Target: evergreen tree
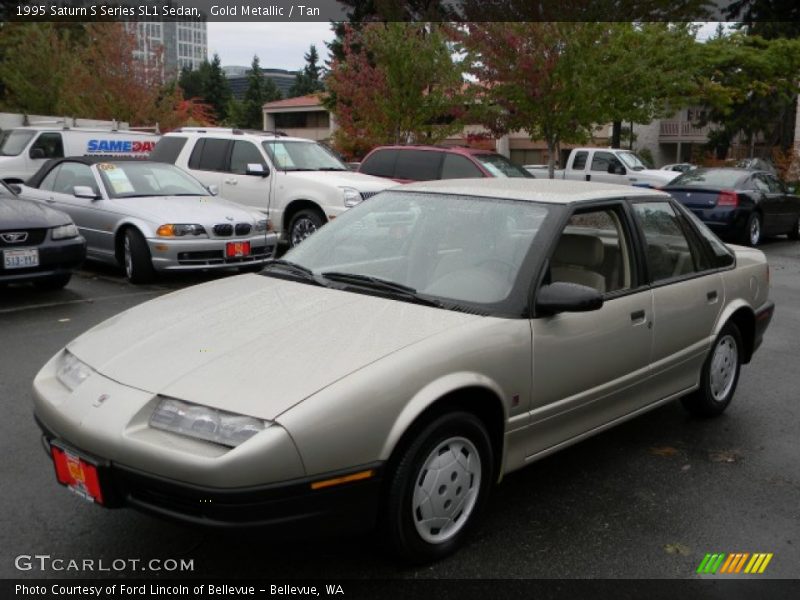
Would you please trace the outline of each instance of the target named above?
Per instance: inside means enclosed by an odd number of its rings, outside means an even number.
[[[210,63],[206,60],[197,70],[193,70],[188,67],[184,67],[179,74],[178,83],[182,90],[185,98],[198,98],[203,97],[205,86],[205,78],[208,74],[210,70]]]
[[[311,94],[322,91],[324,87],[321,81],[322,68],[318,65],[319,57],[315,45],[311,44],[309,52],[304,55],[306,64],[302,71],[298,72],[294,83],[289,93],[291,97],[302,96]]]
[[[201,66],[201,75],[204,80],[204,84],[203,97],[205,102],[213,107],[216,119],[219,123],[226,119],[228,106],[231,99],[231,92],[227,79],[222,71],[220,57],[215,53],[212,60],[207,69],[207,74],[202,73],[203,70]]]
[[[272,80],[263,76],[258,56],[254,56],[250,70],[247,76],[248,84],[243,101],[236,109],[236,122],[238,126],[250,129],[263,129],[263,107],[264,103],[273,101],[281,98],[281,94]]]

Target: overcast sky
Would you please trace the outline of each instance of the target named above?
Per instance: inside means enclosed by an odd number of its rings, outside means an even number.
[[[246,66],[250,65],[254,54],[258,55],[262,68],[301,69],[305,65],[304,56],[311,44],[315,45],[320,56],[320,64],[324,64],[327,54],[325,43],[333,38],[330,24],[319,22],[304,23],[234,22],[208,22],[208,53],[210,61],[216,51],[219,55],[223,66],[241,65]]]
[[[316,22],[304,23],[233,22],[208,22],[208,51],[210,60],[215,52],[219,54],[223,66],[250,65],[254,54],[258,54],[262,68],[301,69],[305,65],[304,56],[311,44],[316,45],[320,58],[320,64],[324,64],[327,57],[326,41],[332,40],[333,36],[329,23]],[[705,23],[698,33],[698,39],[705,40],[716,31],[716,23]]]

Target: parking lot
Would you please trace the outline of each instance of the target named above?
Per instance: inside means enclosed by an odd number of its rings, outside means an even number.
[[[63,291],[41,293],[26,287],[0,288],[0,398],[4,415],[0,422],[0,473],[6,493],[0,528],[5,534],[0,552],[0,577],[135,576],[132,572],[93,573],[16,570],[15,556],[42,554],[68,559],[193,559],[194,571],[185,576],[320,578],[692,578],[705,553],[762,552],[775,554],[762,578],[796,578],[800,561],[800,449],[798,392],[800,381],[800,243],[775,239],[763,244],[772,268],[771,296],[778,307],[763,344],[751,364],[744,368],[734,402],[722,418],[706,421],[690,418],[675,402],[511,474],[495,491],[477,534],[463,550],[443,562],[421,568],[400,567],[377,548],[380,542],[366,537],[278,542],[259,532],[231,536],[168,523],[128,510],[109,511],[92,507],[57,484],[32,417],[30,383],[41,365],[75,336],[118,312],[171,291],[210,278],[202,275],[164,279],[153,285],[133,286],[114,270],[88,264]]]

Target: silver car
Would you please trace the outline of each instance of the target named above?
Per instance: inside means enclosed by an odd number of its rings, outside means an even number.
[[[303,529],[379,527],[400,555],[415,561],[435,560],[453,551],[468,535],[494,484],[509,472],[621,422],[679,398],[691,413],[706,417],[722,414],[734,395],[740,371],[759,346],[774,309],[768,298],[768,266],[760,250],[725,246],[706,227],[665,193],[625,186],[550,180],[487,179],[428,182],[387,190],[345,213],[257,275],[246,275],[203,284],[136,306],[77,338],[44,365],[34,381],[35,413],[55,464],[58,481],[90,501],[109,507],[128,506],[193,523],[228,527],[271,526],[294,535]]]
[[[114,160],[92,157],[74,157],[47,162],[20,190],[24,197],[45,203],[70,215],[87,241],[87,258],[124,267],[126,275],[134,284],[150,281],[156,272],[239,267],[244,270],[259,270],[275,252],[276,236],[269,232],[266,216],[217,197],[190,175],[172,165],[142,160]]]

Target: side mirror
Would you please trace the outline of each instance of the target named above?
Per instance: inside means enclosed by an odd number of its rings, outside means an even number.
[[[46,158],[46,154],[43,148],[39,147],[35,147],[30,150],[29,154],[30,158],[35,159],[42,159]]]
[[[92,187],[88,186],[77,185],[73,187],[73,195],[78,198],[82,198],[86,199],[95,200],[99,198],[98,194],[94,191]]]
[[[269,173],[265,165],[258,163],[248,163],[246,167],[246,175],[252,175],[257,176],[266,177]]]
[[[624,166],[618,163],[610,163],[608,169],[608,173],[613,174],[626,175],[626,170]]]
[[[584,312],[596,310],[603,306],[603,297],[599,291],[590,287],[578,284],[563,282],[556,282],[541,287],[538,292],[535,305],[537,314],[552,315],[562,312]]]
[[[22,189],[20,184],[15,184],[11,183],[13,184],[7,184],[8,186],[12,191],[13,192],[18,195],[22,192]]]
[[[208,186],[207,185],[207,189],[212,196],[217,196],[219,193],[219,189],[217,185],[213,184]]]

